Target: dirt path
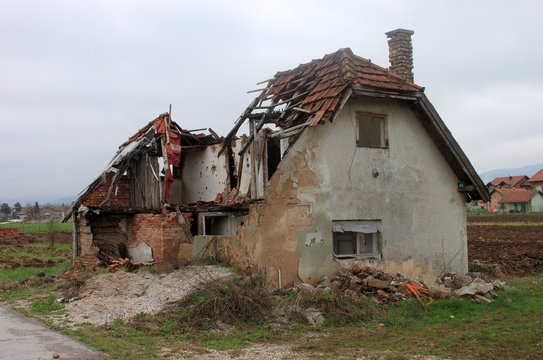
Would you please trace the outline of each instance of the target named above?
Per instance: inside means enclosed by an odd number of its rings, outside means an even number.
[[[49,359],[53,359],[55,354],[59,360],[108,360],[106,356],[88,348],[82,344],[63,335],[50,330],[39,324],[14,312],[0,307],[0,359],[36,360]]]

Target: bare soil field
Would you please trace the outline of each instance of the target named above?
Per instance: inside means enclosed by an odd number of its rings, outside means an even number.
[[[474,216],[468,216],[468,223],[472,222],[479,223],[508,223],[512,222],[535,223],[543,223],[543,214],[500,214],[498,215]]]
[[[543,225],[524,226],[504,225],[468,225],[468,254],[471,261],[477,259],[486,263],[496,263],[500,265],[503,272],[509,276],[519,276],[535,272],[543,272]],[[526,218],[533,221],[534,216],[510,216],[504,215],[503,220],[498,216],[491,216],[493,222],[501,222],[522,221],[518,218]],[[483,222],[482,217],[477,217],[477,222]],[[537,215],[537,217],[543,219],[543,215]]]

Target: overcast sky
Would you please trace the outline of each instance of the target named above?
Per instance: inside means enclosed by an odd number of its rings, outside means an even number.
[[[174,120],[187,129],[210,127],[224,135],[252,99],[245,91],[257,88],[256,83],[271,77],[278,71],[285,70],[345,47],[383,67],[389,67],[385,32],[397,28],[413,29],[415,83],[426,87],[426,93],[478,171],[543,163],[543,57],[541,17],[543,2],[535,1],[251,1],[73,1],[48,1],[0,0],[0,202],[53,200],[77,194],[100,173],[122,142],[172,104]]]

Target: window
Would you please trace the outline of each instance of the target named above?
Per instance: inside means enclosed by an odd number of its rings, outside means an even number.
[[[387,148],[388,144],[386,124],[386,118],[384,115],[370,114],[368,113],[356,112],[357,126],[357,147],[382,148]]]
[[[199,235],[212,235],[235,236],[238,226],[242,225],[247,215],[246,213],[212,212],[204,212],[198,214],[198,231]]]
[[[350,220],[346,221],[333,221],[333,245],[334,255],[338,258],[376,258],[381,259],[382,255],[381,246],[380,225],[380,221],[361,221]]]

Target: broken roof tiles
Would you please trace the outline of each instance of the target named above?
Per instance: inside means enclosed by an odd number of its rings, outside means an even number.
[[[267,96],[272,98],[273,102],[287,101],[296,95],[307,93],[301,102],[300,107],[313,113],[321,111],[330,112],[337,110],[342,95],[345,89],[355,84],[376,89],[391,90],[401,92],[421,92],[423,88],[405,80],[384,68],[380,67],[361,57],[354,55],[349,48],[339,49],[334,53],[326,55],[321,59],[314,60],[308,63],[299,65],[296,69],[280,72],[275,75],[275,80],[267,90]]]

